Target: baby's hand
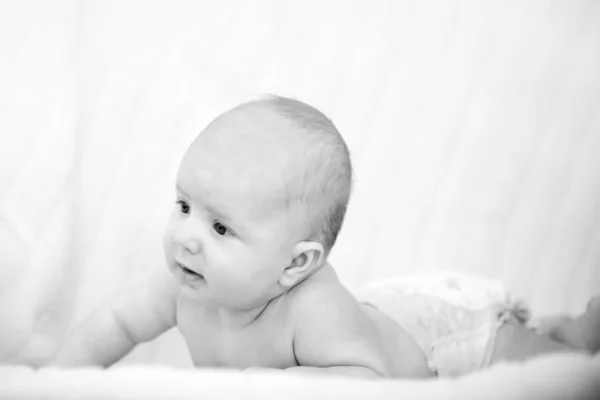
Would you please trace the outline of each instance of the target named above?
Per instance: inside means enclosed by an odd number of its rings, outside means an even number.
[[[50,364],[54,357],[58,347],[56,341],[51,337],[39,334],[33,334],[28,343],[19,355],[19,363],[27,365],[33,368],[39,368],[44,367]]]

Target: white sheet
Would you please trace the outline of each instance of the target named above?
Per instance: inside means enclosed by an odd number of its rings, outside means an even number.
[[[454,380],[447,379],[428,381],[407,381],[347,379],[317,376],[298,376],[280,372],[239,372],[212,370],[178,370],[170,368],[146,367],[121,367],[105,371],[96,369],[66,370],[43,369],[36,371],[24,368],[0,367],[0,399],[22,400],[29,399],[127,399],[136,400],[169,399],[173,400],[194,399],[347,399],[369,399],[373,400],[394,399],[446,399],[559,400],[598,399],[600,395],[600,355],[594,358],[570,355],[555,355],[534,360],[522,365],[516,364],[499,365],[489,370]]]

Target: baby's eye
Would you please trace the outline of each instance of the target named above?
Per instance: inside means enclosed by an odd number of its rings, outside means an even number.
[[[178,204],[180,208],[180,211],[184,214],[189,214],[190,210],[190,207],[188,203],[183,200],[177,200],[176,204]]]
[[[215,222],[213,225],[213,228],[219,235],[224,236],[230,234],[231,234],[226,226],[225,226],[219,222]]]

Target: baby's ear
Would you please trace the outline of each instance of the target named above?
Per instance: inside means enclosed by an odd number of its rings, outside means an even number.
[[[289,266],[285,268],[279,280],[279,284],[286,288],[290,288],[298,283],[320,268],[323,264],[325,258],[323,246],[317,242],[302,241],[295,245],[293,251],[293,258]]]

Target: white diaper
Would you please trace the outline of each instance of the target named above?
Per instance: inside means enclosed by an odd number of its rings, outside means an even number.
[[[529,318],[529,312],[523,303],[514,301],[500,283],[453,272],[436,272],[398,277],[366,285],[364,289],[357,293],[358,300],[372,305],[390,316],[415,338],[427,357],[430,367],[440,376],[455,376],[478,370],[490,364],[497,329],[512,316],[523,322]]]

